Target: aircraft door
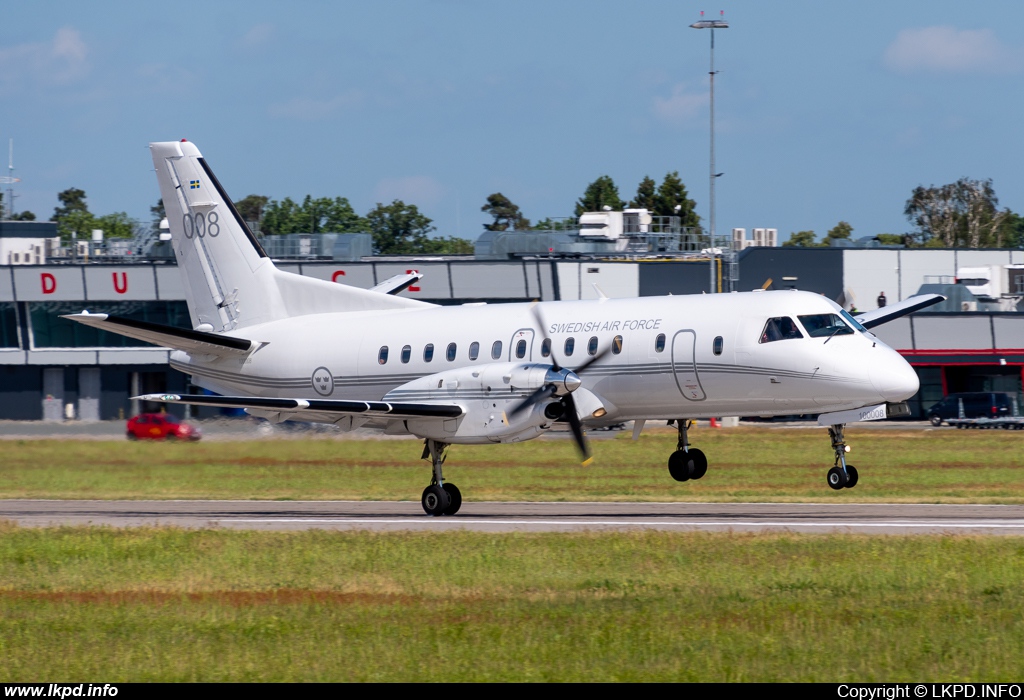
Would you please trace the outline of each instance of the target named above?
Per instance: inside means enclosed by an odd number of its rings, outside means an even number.
[[[696,363],[696,335],[694,330],[679,330],[672,338],[672,359],[673,371],[676,383],[683,397],[691,401],[702,401],[707,399],[698,375]]]
[[[520,329],[513,334],[509,347],[508,358],[510,362],[521,361],[532,361],[532,357],[534,334],[533,329]]]

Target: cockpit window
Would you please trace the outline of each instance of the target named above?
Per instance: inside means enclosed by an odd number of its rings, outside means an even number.
[[[862,332],[867,332],[867,328],[866,328],[859,322],[851,314],[844,310],[843,309],[840,313],[846,321],[856,329]]]
[[[810,337],[830,337],[834,335],[839,335],[854,334],[853,329],[848,326],[838,314],[818,314],[816,315],[806,315],[798,317],[806,330]]]
[[[795,322],[790,317],[777,317],[768,320],[760,339],[760,343],[764,343],[796,338],[802,338],[803,336]]]

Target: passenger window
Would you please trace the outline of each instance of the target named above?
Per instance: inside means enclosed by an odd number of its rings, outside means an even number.
[[[620,334],[613,339],[612,344],[612,350],[613,354],[620,354],[622,350],[623,342],[623,338]]]
[[[401,355],[401,363],[406,364],[410,362],[411,356],[411,346],[407,345],[402,348]]]
[[[595,336],[590,338],[587,349],[588,354],[592,356],[596,355],[598,347],[598,338]]]
[[[527,344],[524,338],[517,342],[515,354],[517,358],[521,359],[525,357]]]
[[[378,364],[382,365],[386,364],[388,357],[388,346],[382,346],[379,351],[378,358]]]
[[[787,339],[802,338],[803,336],[796,324],[790,317],[777,317],[768,320],[760,338],[760,343],[767,343]]]
[[[665,348],[666,338],[665,334],[660,334],[656,337],[655,344],[655,351],[659,353],[663,352]]]
[[[545,338],[542,343],[540,352],[543,357],[548,357],[551,353],[551,341],[549,338]]]
[[[566,339],[564,347],[564,354],[567,356],[571,356],[574,351],[574,346],[575,342],[573,336]]]
[[[501,358],[502,352],[502,341],[494,341],[491,350],[491,357],[496,360]]]
[[[423,360],[428,363],[432,361],[434,350],[434,344],[427,344],[424,349]]]
[[[450,362],[455,360],[457,351],[457,346],[455,342],[448,344],[446,351],[446,359]]]
[[[479,342],[474,342],[470,344],[468,356],[470,360],[474,361],[478,359],[480,346]]]
[[[798,317],[804,328],[810,337],[829,337],[833,335],[840,335],[853,334],[854,332],[842,319],[838,314],[819,314],[817,315],[803,315]]]
[[[713,344],[713,351],[714,355],[718,356],[722,354],[723,349],[724,345],[724,340],[722,336],[719,336],[714,339]]]

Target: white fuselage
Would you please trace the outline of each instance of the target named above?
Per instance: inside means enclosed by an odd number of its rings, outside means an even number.
[[[840,313],[837,305],[821,296],[804,292],[783,291],[541,303],[540,310],[547,328],[540,329],[530,304],[440,306],[382,311],[310,314],[247,327],[243,336],[266,344],[245,358],[202,357],[174,351],[171,365],[192,375],[194,383],[223,395],[374,400],[413,380],[447,371],[499,363],[551,363],[542,353],[543,338],[550,338],[553,355],[559,364],[572,370],[589,360],[592,337],[600,350],[621,341],[621,352],[609,352],[581,375],[583,387],[599,398],[607,413],[591,424],[650,419],[816,414],[908,399],[919,389],[916,373],[900,355],[866,331],[812,338],[805,328],[802,337],[763,342],[766,322],[772,318]],[[479,343],[476,360],[469,357],[472,344]],[[426,346],[433,345],[433,358],[425,359]],[[566,341],[573,339],[573,354],[566,353]],[[500,355],[491,357],[495,343],[500,341]],[[452,402],[461,402],[457,389],[451,395]]]

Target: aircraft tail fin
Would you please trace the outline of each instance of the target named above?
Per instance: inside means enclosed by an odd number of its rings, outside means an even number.
[[[248,227],[196,146],[183,141],[151,143],[150,148],[172,237],[172,245],[183,279],[193,327],[209,327],[216,331],[225,331],[294,316],[335,311],[383,310],[429,306],[423,302],[287,273],[276,268],[254,234]]]

